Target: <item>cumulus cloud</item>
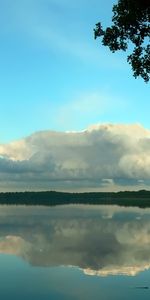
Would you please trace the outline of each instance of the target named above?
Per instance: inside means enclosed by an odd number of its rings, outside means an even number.
[[[137,124],[133,125],[100,124],[91,126],[87,129],[80,132],[60,132],[48,131],[38,132],[31,135],[24,139],[7,144],[0,144],[0,185],[1,189],[6,187],[15,189],[19,188],[44,189],[52,188],[61,189],[72,189],[76,190],[81,189],[108,189],[112,190],[118,187],[118,189],[122,187],[126,188],[133,185],[136,188],[148,185],[150,178],[150,131]]]
[[[0,253],[16,254],[34,266],[41,266],[45,267],[58,266],[74,266],[82,269],[85,274],[101,276],[115,275],[119,274],[133,276],[140,272],[150,268],[150,233],[150,210],[145,211],[135,208],[127,208],[125,209],[117,207],[105,206],[100,207],[68,206],[69,207],[44,208],[12,207],[1,207],[0,217]],[[112,216],[108,218],[105,216]]]

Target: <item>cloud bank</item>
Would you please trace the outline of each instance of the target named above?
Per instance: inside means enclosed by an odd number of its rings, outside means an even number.
[[[35,133],[23,139],[6,144],[0,144],[0,190],[30,190],[47,189],[70,190],[106,190],[129,189],[138,189],[149,186],[150,180],[150,131],[137,124],[131,125],[100,124],[91,126],[87,129],[80,132],[63,132],[45,131]]]

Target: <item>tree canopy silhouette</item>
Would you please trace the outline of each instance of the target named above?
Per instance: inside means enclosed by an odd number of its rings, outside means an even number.
[[[113,23],[111,27],[107,27],[104,31],[100,22],[96,24],[94,31],[94,35],[95,39],[102,36],[102,44],[109,47],[109,49],[113,52],[120,50],[126,51],[129,47],[132,41],[133,49],[132,53],[127,56],[127,60],[132,67],[134,77],[136,78],[140,76],[144,79],[145,82],[148,82],[150,78],[150,0],[118,0],[118,4],[114,5],[112,9],[113,13],[112,21]]]

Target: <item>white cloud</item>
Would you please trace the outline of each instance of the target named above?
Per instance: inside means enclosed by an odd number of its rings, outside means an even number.
[[[100,124],[91,126],[87,129],[80,132],[63,132],[45,131],[35,133],[24,139],[7,144],[0,144],[0,188],[4,187],[7,181],[8,189],[12,187],[18,189],[22,188],[41,189],[55,188],[58,189],[98,189],[117,189],[117,186],[126,188],[133,185],[135,187],[147,185],[150,180],[150,131],[137,124],[133,125]]]

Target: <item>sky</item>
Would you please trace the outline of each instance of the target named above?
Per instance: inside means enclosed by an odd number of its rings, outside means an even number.
[[[78,0],[74,1],[64,0],[6,0],[0,2],[0,39],[1,43],[0,52],[0,97],[1,101],[0,120],[0,145],[1,151],[0,190],[37,189],[46,189],[50,188],[61,189],[67,189],[69,184],[70,189],[88,189],[101,188],[96,182],[89,186],[90,181],[93,175],[87,180],[87,175],[83,181],[87,183],[79,186],[73,176],[79,176],[79,169],[76,175],[65,174],[65,178],[61,184],[56,182],[61,175],[58,169],[65,165],[72,172],[76,165],[75,161],[81,161],[82,156],[79,149],[77,156],[75,149],[85,143],[88,149],[88,142],[92,143],[88,128],[94,128],[101,136],[103,129],[103,124],[108,124],[106,132],[114,137],[114,131],[117,136],[121,133],[123,137],[120,143],[126,138],[126,126],[131,126],[131,133],[129,138],[139,145],[134,132],[140,131],[140,139],[145,139],[148,144],[149,134],[145,136],[145,130],[150,130],[149,112],[150,108],[150,91],[149,84],[145,84],[142,79],[134,79],[130,67],[126,61],[126,54],[121,52],[113,54],[97,40],[95,41],[93,35],[93,29],[96,23],[100,20],[104,27],[111,25],[113,0],[104,1],[100,0]],[[31,159],[38,153],[47,160],[51,157],[50,164],[57,165],[55,158],[62,162],[57,167],[57,175],[44,173],[44,177],[39,175],[46,171],[36,171],[38,175],[33,172],[22,169],[22,162]],[[70,132],[67,143],[64,148],[67,152],[72,139],[72,131],[77,133],[72,155],[73,161],[62,160],[61,153],[57,156],[51,148],[41,150],[40,143],[50,145],[59,144],[57,149],[62,149],[63,145],[59,141],[59,132],[65,135]],[[149,180],[149,175],[144,175],[138,171],[138,175],[121,175],[125,181],[130,180],[137,188],[137,180]],[[116,175],[107,172],[102,176],[99,172],[95,180],[107,180],[111,183],[116,180]],[[16,161],[22,171],[22,183],[19,182],[19,174],[13,166]],[[33,175],[34,179],[31,186],[27,185],[27,177]],[[82,131],[87,132],[86,142],[82,140]],[[52,139],[53,131],[57,132],[58,141]],[[38,136],[38,143],[34,145],[34,136]],[[94,155],[91,164],[94,172]],[[107,161],[103,159],[103,163],[106,168]],[[12,146],[16,156],[11,152]],[[115,126],[112,134],[111,126]],[[148,145],[145,151],[150,151]],[[132,145],[129,152],[133,152]],[[101,151],[98,147],[97,151]]]

